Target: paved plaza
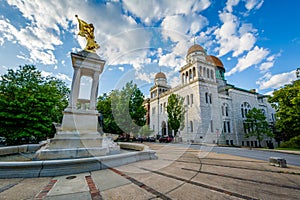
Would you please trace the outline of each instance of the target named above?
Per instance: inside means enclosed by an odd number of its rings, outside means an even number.
[[[300,189],[300,167],[296,166],[288,165],[288,168],[280,168],[272,166],[266,161],[252,159],[213,152],[209,152],[209,148],[198,149],[185,147],[178,145],[147,144],[152,149],[156,150],[158,159],[143,161],[105,170],[55,177],[0,179],[0,199],[54,199],[52,200],[100,199],[208,199],[299,199]]]

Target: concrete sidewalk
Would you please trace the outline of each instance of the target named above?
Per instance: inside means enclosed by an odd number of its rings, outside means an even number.
[[[153,144],[149,144],[149,147],[157,151],[158,160],[148,160],[130,164],[110,169],[85,173],[54,177],[23,179],[0,179],[0,199],[37,199],[71,200],[98,199],[295,199],[299,198],[300,186],[300,167],[290,166],[287,168],[279,168],[270,166],[268,162],[223,154],[204,152],[198,150],[167,145]]]

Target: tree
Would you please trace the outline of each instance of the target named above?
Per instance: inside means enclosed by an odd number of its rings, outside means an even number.
[[[300,121],[300,80],[298,76],[298,79],[290,84],[286,85],[280,89],[275,91],[273,94],[273,96],[268,99],[276,111],[276,120],[275,127],[281,132],[282,138],[285,142],[292,138],[296,136],[300,135],[300,125],[299,127]]]
[[[0,135],[6,137],[8,144],[16,144],[20,143],[21,139],[26,139],[27,141],[31,138],[34,138],[39,141],[48,137],[52,137],[55,132],[52,122],[56,122],[60,123],[63,115],[62,112],[67,105],[68,101],[69,90],[63,82],[52,77],[42,77],[41,72],[37,70],[35,66],[29,65],[21,66],[16,71],[9,69],[7,74],[1,76],[0,89]]]
[[[144,100],[144,96],[137,86],[132,81],[127,83],[121,90],[114,90],[108,95],[104,98],[104,97],[99,98],[97,109],[103,114],[104,122],[104,131],[110,131],[111,133],[115,133],[119,134],[124,132],[127,133],[133,133],[137,135],[140,129],[145,123],[145,118],[146,110],[143,105]]]
[[[122,131],[117,125],[113,117],[111,105],[111,96],[113,96],[111,93],[115,92],[113,91],[109,94],[104,93],[103,95],[98,97],[98,99],[97,110],[102,114],[103,120],[103,131],[107,133],[111,133],[120,134],[122,133]]]
[[[168,114],[168,123],[172,130],[174,130],[176,136],[177,133],[179,128],[183,129],[184,127],[184,117],[185,111],[183,103],[184,103],[184,98],[180,96],[177,94],[171,94],[168,98],[167,112]]]
[[[266,118],[262,111],[256,108],[254,108],[250,110],[249,111],[246,115],[246,120],[245,120],[247,127],[248,125],[247,129],[250,130],[249,132],[245,134],[246,139],[247,138],[253,136],[255,136],[259,143],[259,147],[261,147],[261,142],[266,136],[269,137],[273,137],[270,127],[267,121],[266,122]]]
[[[149,136],[154,133],[154,131],[150,129],[149,125],[144,125],[139,131],[139,135],[142,136],[146,137]]]

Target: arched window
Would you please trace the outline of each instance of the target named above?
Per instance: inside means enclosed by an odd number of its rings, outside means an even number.
[[[200,66],[200,69],[199,74],[201,78],[202,76],[202,66]]]
[[[193,78],[197,77],[196,76],[196,70],[194,66],[193,68]]]
[[[261,110],[264,115],[265,117],[266,115],[266,113],[264,109],[261,109]]]
[[[189,73],[189,79],[192,79],[193,77],[192,70],[190,68]]]
[[[185,76],[183,72],[182,77],[182,84],[186,83],[185,82]]]
[[[190,103],[189,95],[186,96],[187,100],[186,102],[188,106]]]
[[[203,77],[206,76],[206,68],[204,66],[203,71]]]
[[[207,78],[210,78],[210,71],[211,70],[207,69]]]
[[[191,94],[190,97],[191,104],[193,104],[193,94]]]
[[[193,121],[190,121],[190,132],[193,132]]]
[[[156,108],[154,107],[152,107],[152,115],[155,115]]]
[[[241,106],[241,110],[242,118],[246,118],[246,116],[248,112],[251,108],[250,104],[246,102],[244,102]]]
[[[221,110],[222,108],[222,116],[229,116],[229,108],[228,104],[224,103],[223,104]]]
[[[214,72],[215,71],[211,70],[211,79],[214,79]]]
[[[208,103],[212,104],[212,94],[208,94],[206,91],[205,96],[206,103]]]
[[[230,121],[223,121],[223,132],[226,133],[230,133],[231,132]]]
[[[185,83],[188,83],[188,72],[187,70],[185,77],[186,75],[185,79],[186,77]]]

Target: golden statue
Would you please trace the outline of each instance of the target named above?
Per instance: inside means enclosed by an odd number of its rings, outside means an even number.
[[[78,15],[75,15],[79,23],[79,31],[78,35],[79,35],[86,38],[87,42],[86,46],[84,50],[91,52],[96,52],[94,51],[100,47],[94,39],[94,28],[93,24],[89,24],[82,20],[78,18]]]

